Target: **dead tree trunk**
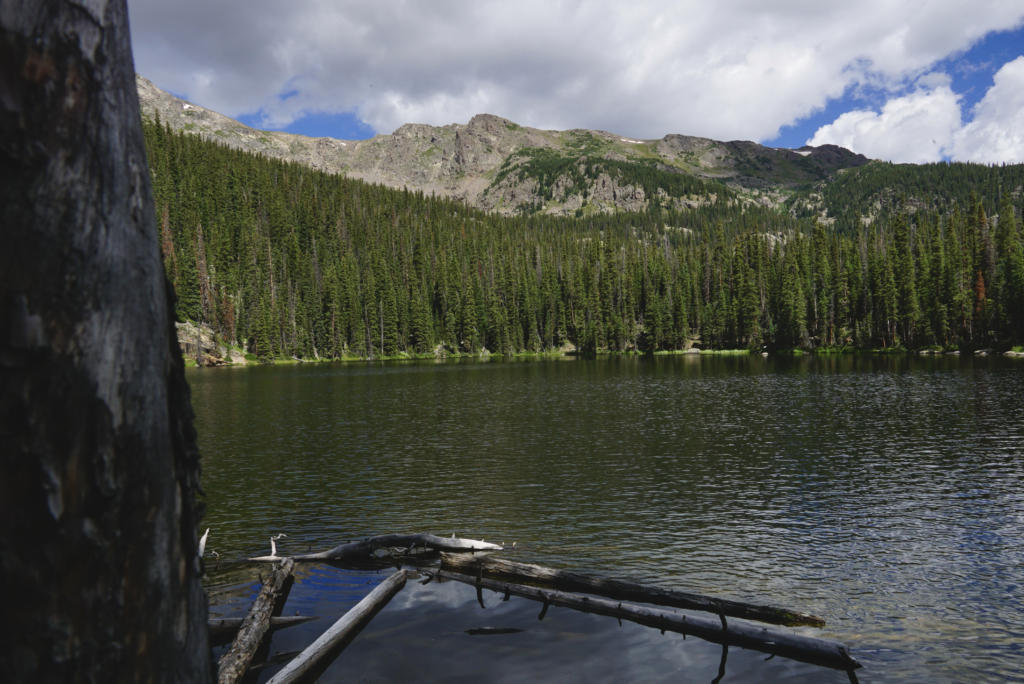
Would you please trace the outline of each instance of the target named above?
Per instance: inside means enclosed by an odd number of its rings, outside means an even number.
[[[0,576],[8,590],[4,599],[5,618],[11,626],[0,654],[0,670],[9,681],[208,681],[211,674],[206,624],[207,613],[196,554],[198,462],[188,390],[175,337],[159,250],[141,128],[124,0],[24,0],[0,5],[0,323],[0,531]]]
[[[290,577],[294,567],[294,561],[287,557],[264,583],[260,593],[243,622],[231,647],[221,658],[218,665],[218,684],[232,684],[241,681],[261,644],[271,623],[271,616],[279,602],[279,597]]]

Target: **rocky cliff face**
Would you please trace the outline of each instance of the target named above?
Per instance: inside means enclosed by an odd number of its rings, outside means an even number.
[[[489,113],[475,116],[467,123],[442,126],[406,124],[389,134],[358,142],[256,130],[222,115],[168,94],[138,75],[137,86],[143,115],[229,146],[384,185],[459,199],[484,210],[502,213],[539,212],[562,214],[646,209],[653,200],[665,205],[692,206],[711,201],[722,194],[725,183],[743,199],[775,202],[790,186],[822,180],[838,170],[867,163],[866,158],[834,145],[796,150],[768,148],[751,142],[725,142],[674,134],[655,140],[633,140],[602,131],[548,131],[524,127]],[[682,179],[706,181],[702,186]]]
[[[212,328],[204,324],[197,324],[190,321],[176,323],[176,334],[179,347],[183,358],[200,366],[243,365],[247,363],[245,355],[237,349],[232,349],[218,340]]]

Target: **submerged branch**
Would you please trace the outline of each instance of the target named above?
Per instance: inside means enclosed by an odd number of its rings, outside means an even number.
[[[467,557],[442,553],[442,564],[444,568],[475,575],[482,572],[484,576],[543,585],[562,590],[591,593],[619,600],[627,600],[708,612],[720,615],[747,619],[779,625],[794,626],[806,625],[820,627],[825,625],[825,620],[817,616],[776,607],[733,601],[619,580],[596,577],[493,557]]]
[[[507,595],[512,594],[543,603],[542,617],[550,605],[619,618],[663,630],[692,635],[715,643],[733,645],[849,672],[861,666],[849,653],[845,646],[837,642],[794,634],[740,621],[726,623],[717,619],[689,615],[595,597],[511,583],[443,570],[433,571],[437,577],[461,582]]]

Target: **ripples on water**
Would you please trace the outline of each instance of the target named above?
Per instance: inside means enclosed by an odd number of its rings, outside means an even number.
[[[292,552],[325,548],[347,539],[394,531],[450,532],[518,544],[521,559],[635,578],[741,600],[775,603],[823,615],[830,623],[822,634],[852,645],[868,680],[999,680],[1022,672],[1024,557],[1024,363],[1000,360],[857,357],[834,358],[682,357],[517,363],[315,366],[195,371],[190,376],[202,452],[212,547],[230,560],[267,552],[269,535],[285,530]],[[617,653],[595,679],[713,678],[717,672],[719,647],[666,646],[666,638],[637,626],[621,633],[613,620],[577,615],[565,628],[588,636],[558,636],[558,649],[539,649],[550,640],[529,605],[508,608],[511,621],[529,618],[528,636],[489,637],[487,655],[463,666],[466,679],[484,670],[490,657],[510,660],[502,679],[537,677],[554,682],[566,657],[581,663],[596,647]],[[446,587],[407,590],[372,625],[410,645],[431,645],[429,620],[477,620],[474,593]],[[335,616],[381,577],[310,565],[287,606]],[[254,593],[251,570],[227,561],[211,575],[211,601],[224,612],[239,611]],[[760,664],[761,655],[730,655],[729,679],[765,680],[781,676],[814,681],[834,673],[795,664]],[[383,670],[369,629],[343,659],[369,679],[404,675],[402,669]],[[275,635],[275,649],[308,642],[322,625]],[[460,679],[439,665],[418,671],[421,679]],[[431,607],[426,613],[397,609],[414,600]]]

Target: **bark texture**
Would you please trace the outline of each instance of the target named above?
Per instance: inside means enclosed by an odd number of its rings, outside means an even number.
[[[28,0],[0,3],[0,355],[0,571],[8,592],[3,605],[11,629],[0,652],[0,670],[8,681],[209,681],[211,674],[206,624],[207,614],[196,554],[198,459],[190,405],[160,258],[140,122],[124,0]]]

